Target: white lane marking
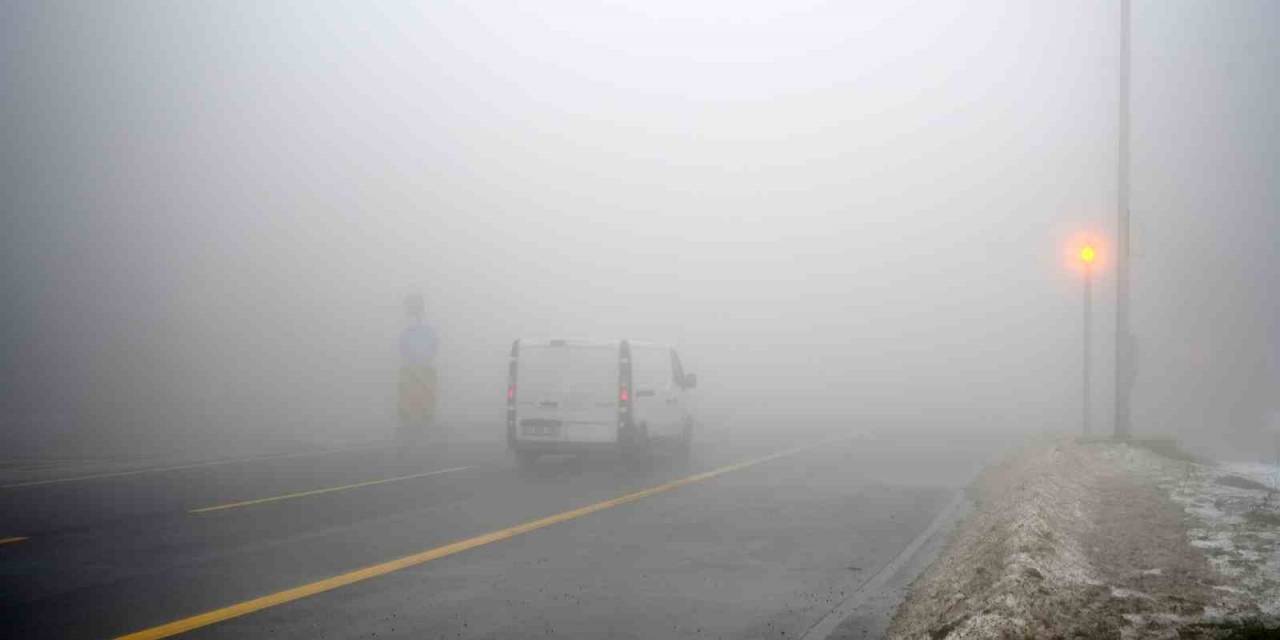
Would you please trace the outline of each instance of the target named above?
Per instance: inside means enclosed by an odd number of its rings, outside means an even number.
[[[231,459],[223,459],[197,463],[140,469],[31,481],[0,485],[0,489],[10,489],[97,479],[102,479],[189,469],[248,462],[303,457],[316,457],[356,451],[372,451],[388,448],[393,445],[379,445],[374,446],[268,455]]]
[[[340,491],[438,475],[475,468],[470,466],[463,466],[420,473],[360,482],[337,486],[242,501],[189,510],[189,513],[204,513],[242,507]]]

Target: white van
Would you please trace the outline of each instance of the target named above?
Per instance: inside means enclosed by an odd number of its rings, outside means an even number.
[[[647,451],[652,447],[670,447],[687,454],[692,438],[691,390],[696,386],[696,376],[684,372],[677,352],[667,345],[623,340],[602,341],[557,339],[518,339],[512,344],[508,374],[507,403],[507,441],[522,465],[530,463],[543,453],[578,453],[594,450],[617,450],[628,456]]]

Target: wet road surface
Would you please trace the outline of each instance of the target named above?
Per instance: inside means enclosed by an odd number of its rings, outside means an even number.
[[[544,459],[532,470],[518,470],[500,442],[456,442],[411,455],[377,444],[346,449],[84,472],[60,468],[10,471],[0,478],[0,539],[26,538],[0,545],[0,637],[98,638],[150,631],[155,638],[178,630],[191,637],[439,637],[798,638],[907,549],[993,452],[990,442],[944,438],[937,435],[799,434],[750,437],[725,431],[708,433],[687,463],[661,457],[644,466],[628,466],[607,456]],[[891,613],[904,581],[897,579],[867,600],[878,603],[843,632],[875,635]]]

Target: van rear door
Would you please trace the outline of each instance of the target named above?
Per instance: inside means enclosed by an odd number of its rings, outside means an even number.
[[[517,364],[516,378],[519,382],[516,409],[515,436],[517,440],[544,442],[614,442],[617,437],[617,410],[618,349],[616,345],[580,345],[557,340],[544,343],[521,343]]]
[[[671,348],[654,345],[633,345],[631,351],[633,373],[632,385],[634,389],[635,420],[644,424],[651,438],[666,439],[683,437],[683,422],[680,401],[680,388],[676,386],[673,374],[673,359]]]

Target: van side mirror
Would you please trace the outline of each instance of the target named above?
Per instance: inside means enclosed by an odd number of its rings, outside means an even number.
[[[696,374],[689,373],[684,376],[684,382],[683,386],[686,388],[696,388],[697,384],[697,378]]]

